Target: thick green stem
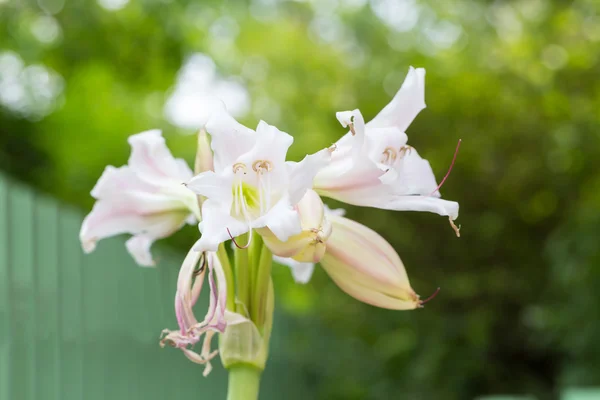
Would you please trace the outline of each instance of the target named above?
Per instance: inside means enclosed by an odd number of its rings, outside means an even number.
[[[227,400],[257,400],[258,398],[261,370],[253,366],[246,364],[237,364],[229,367],[229,376]]]
[[[256,275],[256,283],[254,287],[252,302],[251,315],[252,319],[261,332],[263,334],[263,327],[265,319],[267,299],[269,292],[269,283],[271,279],[272,254],[267,247],[263,245],[258,263]]]
[[[224,243],[221,243],[218,248],[217,255],[222,265],[226,280],[227,289],[227,299],[226,306],[228,310],[235,311],[235,300],[234,279],[230,261]]]
[[[235,257],[234,259],[235,271],[236,289],[237,299],[238,301],[235,306],[237,312],[242,315],[247,317],[249,312],[250,296],[250,277],[248,253],[247,249],[235,247],[234,252]],[[248,234],[243,234],[238,237],[238,243],[246,243],[248,239]]]

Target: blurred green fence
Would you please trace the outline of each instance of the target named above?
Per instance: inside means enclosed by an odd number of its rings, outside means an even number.
[[[147,400],[172,398],[217,399],[225,398],[226,375],[218,361],[208,378],[202,378],[202,367],[192,364],[175,349],[161,349],[158,345],[159,332],[164,328],[176,326],[172,306],[177,273],[182,255],[159,250],[159,268],[141,268],[136,266],[126,252],[122,238],[103,241],[92,255],[83,256],[78,239],[81,214],[0,175],[0,400],[143,399]],[[262,385],[261,399],[313,399],[311,385],[286,350],[286,333],[294,328],[294,319],[276,312],[270,359]],[[562,397],[566,400],[600,400],[600,391],[566,391]],[[480,397],[480,399],[529,400],[533,397]]]
[[[141,268],[136,266],[127,253],[121,238],[102,241],[94,254],[83,256],[78,237],[82,214],[7,179],[0,174],[0,400],[141,399],[192,398],[225,398],[226,375],[218,361],[208,378],[201,377],[203,368],[190,362],[177,350],[157,346],[161,329],[177,327],[172,307],[178,268],[183,255],[165,253],[164,249],[159,249],[159,268]],[[276,315],[278,325],[272,343],[273,355],[263,382],[263,398],[308,398],[297,369],[290,361],[276,356],[285,353],[282,340],[289,325],[281,315]]]

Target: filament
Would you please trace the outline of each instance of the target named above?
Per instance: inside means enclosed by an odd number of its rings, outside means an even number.
[[[426,299],[419,302],[421,306],[435,298],[439,292],[441,288],[439,286],[434,293]]]
[[[458,151],[461,143],[461,139],[459,139],[457,144],[453,158],[450,166],[446,174],[439,185],[438,185],[436,189],[432,191],[429,195],[430,196],[440,189],[445,182],[453,168],[455,161],[457,157]]]

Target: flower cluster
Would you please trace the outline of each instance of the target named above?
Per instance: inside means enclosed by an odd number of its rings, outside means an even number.
[[[132,153],[128,165],[120,168],[108,167],[91,193],[98,200],[81,228],[81,241],[85,252],[93,251],[97,240],[120,233],[133,234],[126,246],[138,263],[144,265],[154,265],[149,249],[154,240],[167,236],[187,222],[199,221],[201,235],[184,260],[178,278],[175,306],[179,330],[165,330],[160,344],[180,348],[191,361],[206,365],[205,373],[210,372],[210,361],[218,352],[211,350],[211,339],[216,332],[225,333],[223,343],[245,343],[221,358],[242,360],[246,357],[266,357],[264,338],[269,335],[271,321],[264,310],[272,307],[272,286],[269,278],[271,258],[291,267],[296,282],[307,283],[317,262],[343,291],[363,302],[388,309],[406,310],[421,307],[423,302],[411,287],[402,261],[389,243],[373,230],[344,216],[343,210],[330,210],[321,199],[327,197],[353,205],[392,210],[428,211],[448,217],[458,236],[459,231],[453,222],[458,216],[458,203],[441,199],[438,185],[430,166],[408,142],[406,129],[424,107],[424,70],[411,67],[403,85],[393,99],[377,116],[366,124],[360,110],[338,112],[337,120],[350,131],[333,145],[309,155],[299,162],[286,161],[287,152],[294,138],[261,120],[255,131],[243,126],[228,114],[224,106],[217,107],[200,131],[195,176],[184,161],[172,158],[158,130],[131,136]],[[250,273],[238,265],[234,275],[224,243],[229,239],[239,252],[246,248],[257,267],[250,274],[258,300],[250,308],[244,277]],[[192,310],[201,291],[206,275],[211,294],[208,312],[200,323]],[[204,341],[199,353],[192,349],[203,337]],[[255,242],[264,249],[252,251]],[[210,134],[210,146],[205,133]]]

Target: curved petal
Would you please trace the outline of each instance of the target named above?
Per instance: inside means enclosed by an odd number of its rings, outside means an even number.
[[[128,239],[125,244],[128,251],[132,256],[135,260],[138,265],[143,266],[155,266],[156,264],[154,260],[150,251],[151,246],[154,241],[150,236],[146,235],[135,235]]]
[[[133,191],[152,192],[157,190],[157,187],[147,182],[141,180],[129,166],[125,166],[118,168],[111,166],[107,166],[98,180],[91,192],[92,197],[99,199],[103,199],[108,198],[114,195],[120,195],[125,191]]]
[[[439,198],[428,196],[395,196],[388,199],[384,199],[380,204],[374,206],[379,208],[391,210],[404,211],[423,211],[435,213],[444,216],[448,216],[453,220],[458,219],[459,209],[459,205],[457,202],[445,200]]]
[[[397,173],[397,177],[390,185],[395,194],[404,195],[431,195],[436,194],[436,197],[439,197],[439,193],[436,189],[437,185],[434,174],[429,162],[425,159],[421,158],[415,149],[411,148],[397,164],[395,169]]]
[[[364,119],[359,109],[351,111],[336,112],[336,117],[343,127],[350,127],[351,132],[351,136],[348,134],[341,138],[336,145],[341,147],[345,146],[349,142],[351,142],[352,152],[352,159],[355,164],[359,162],[361,153],[365,144],[365,124]]]
[[[104,200],[98,200],[91,211],[84,219],[80,232],[80,239],[84,250],[87,254],[94,250],[96,246],[96,242],[104,238],[124,233],[138,234],[143,233],[155,239],[165,237],[181,227],[190,213],[186,210],[158,213],[145,215],[139,214],[130,208],[131,204],[120,205]]]
[[[410,67],[407,75],[400,89],[388,105],[382,109],[382,111],[367,124],[367,128],[374,128],[395,127],[404,133],[420,111],[426,107],[425,100],[425,69]]]
[[[237,160],[250,164],[254,161],[259,160],[267,160],[274,164],[275,169],[284,163],[289,148],[293,142],[293,137],[287,133],[280,130],[274,126],[268,124],[261,120],[257,126],[256,135],[256,141],[251,149]]]
[[[308,189],[312,188],[315,177],[320,170],[328,164],[331,158],[331,153],[329,149],[324,149],[311,155],[307,155],[303,160],[297,163],[288,163],[290,179],[289,197],[291,205],[296,205],[303,197]]]
[[[291,269],[292,275],[296,283],[305,284],[309,282],[311,278],[314,271],[315,264],[313,263],[299,262],[291,258],[280,257],[278,256],[273,256],[273,260],[278,263],[286,266]]]
[[[302,231],[300,220],[298,214],[291,205],[288,198],[284,197],[276,203],[266,215],[256,220],[252,225],[253,228],[261,228],[265,226],[269,228],[274,235],[281,241],[285,242],[292,236],[301,233]]]
[[[230,209],[223,206],[221,203],[208,199],[203,203],[202,210],[203,219],[199,226],[202,235],[194,249],[197,251],[217,251],[218,245],[223,242],[230,239],[230,235],[236,237],[246,232],[250,229],[249,225],[234,218],[230,214]]]
[[[187,183],[186,187],[195,193],[213,200],[229,204],[232,202],[232,188],[233,175],[231,172],[228,174],[219,174],[219,175],[212,171],[206,171],[195,176]]]
[[[211,136],[211,147],[214,153],[214,167],[215,171],[219,172],[225,168],[234,164],[238,157],[247,152],[253,147],[256,139],[256,135],[254,131],[237,122],[226,110],[225,106],[222,102],[220,106],[215,108],[208,120],[205,127],[207,131]]]
[[[132,150],[128,163],[130,167],[140,179],[149,183],[156,184],[160,182],[184,182],[186,177],[181,175],[181,163],[175,160],[167,147],[160,130],[151,130],[128,137],[128,141],[131,146]]]

